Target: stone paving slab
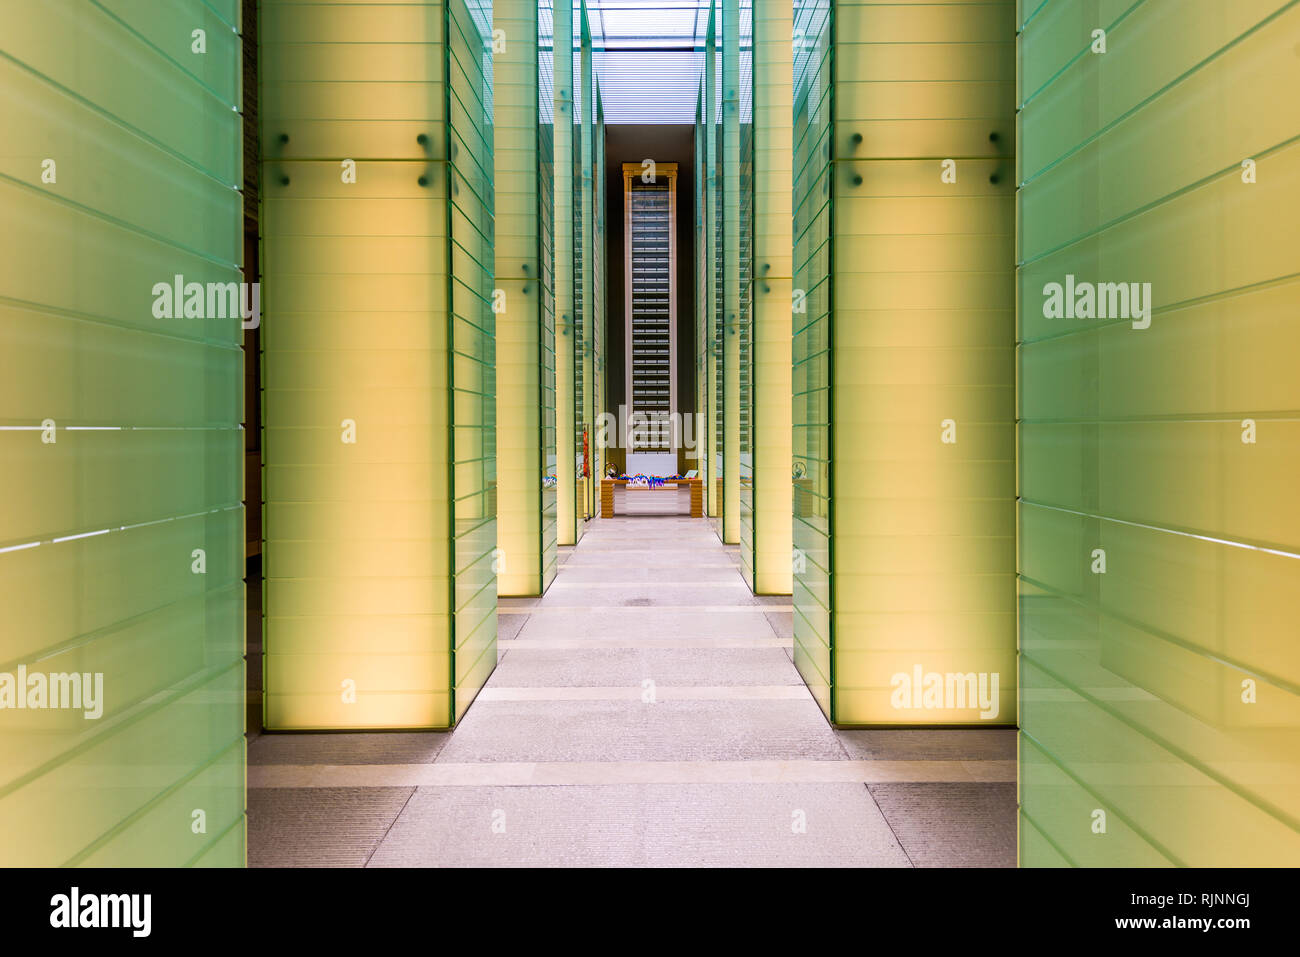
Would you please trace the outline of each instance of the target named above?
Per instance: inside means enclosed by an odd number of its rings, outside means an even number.
[[[740,701],[660,701],[652,705],[638,701],[614,701],[476,702],[439,757],[445,761],[616,761],[781,759],[840,760],[845,753],[810,696],[802,700]]]
[[[248,866],[253,867],[360,867],[365,865],[414,792],[415,788],[253,788],[248,791]]]
[[[1017,754],[1015,728],[953,728],[949,729],[885,729],[839,730],[835,732],[850,759],[919,759],[985,761],[1016,760]]]
[[[640,688],[644,680],[649,679],[660,685],[694,686],[725,685],[745,686],[802,685],[801,679],[782,649],[777,647],[742,649],[701,649],[592,647],[578,651],[567,649],[528,650],[518,654],[506,653],[486,687],[526,687],[621,685]]]
[[[537,608],[532,610],[517,636],[521,640],[532,638],[629,637],[661,637],[685,635],[696,637],[774,637],[773,631],[761,609],[738,608],[727,612],[704,614],[699,611],[655,608],[603,608],[578,609],[554,608]]]
[[[370,861],[369,866],[435,867],[440,866],[716,866],[785,867],[813,866],[906,867],[910,863],[864,786],[851,784],[772,784],[764,785],[656,785],[507,788],[421,788],[413,796]]]
[[[249,742],[247,756],[249,766],[264,765],[354,764],[369,765],[422,763],[433,761],[450,739],[450,734],[443,732],[385,732],[376,733],[263,733]]]
[[[894,783],[869,785],[869,790],[913,863],[919,867],[1016,867],[1017,830],[1016,825],[1016,786],[1014,782],[969,784],[946,782],[942,783]]]

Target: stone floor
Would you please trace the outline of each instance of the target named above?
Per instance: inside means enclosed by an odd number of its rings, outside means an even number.
[[[791,610],[789,597],[754,597],[740,578],[736,550],[722,546],[708,521],[668,515],[636,515],[592,522],[578,547],[562,549],[560,572],[544,598],[501,600],[499,666],[457,729],[450,733],[258,735],[249,744],[249,864],[260,866],[1015,866],[1015,732],[1007,729],[834,731],[809,696],[791,660]]]

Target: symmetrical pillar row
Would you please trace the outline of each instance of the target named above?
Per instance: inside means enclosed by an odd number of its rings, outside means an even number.
[[[792,593],[794,662],[829,721],[846,727],[1019,726],[1019,855],[1025,866],[1281,865],[1300,859],[1300,666],[1293,607],[1300,585],[1300,516],[1294,479],[1300,442],[1295,224],[1300,218],[1300,114],[1282,92],[1300,87],[1300,6],[1291,0],[885,2],[874,0],[709,0],[695,139],[696,404],[705,422],[691,509],[707,512],[755,593]],[[497,596],[541,594],[594,511],[604,464],[605,118],[585,0],[427,0],[382,4],[259,2],[260,288],[243,283],[239,2],[176,0],[162,16],[130,5],[50,0],[8,17],[0,44],[0,126],[24,147],[0,156],[0,353],[22,357],[0,381],[6,510],[0,520],[0,826],[7,836],[0,863],[26,866],[242,864],[245,854],[242,324],[261,327],[263,722],[267,730],[447,729],[459,722],[497,663]]]

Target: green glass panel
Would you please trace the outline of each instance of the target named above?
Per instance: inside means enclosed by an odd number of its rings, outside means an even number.
[[[742,474],[741,451],[748,422],[748,370],[742,374],[742,366],[749,358],[747,341],[751,333],[747,288],[750,229],[741,219],[752,214],[752,114],[748,123],[742,123],[742,107],[752,109],[752,9],[741,6],[740,0],[725,0],[721,3],[722,67],[721,167],[720,244],[719,370],[718,375],[722,429],[720,452],[723,503],[719,532],[724,543],[742,544]],[[741,548],[742,572],[752,584],[752,541]],[[748,201],[742,199],[742,181],[749,192]],[[742,68],[742,48],[747,58]]]
[[[244,553],[241,311],[242,197],[241,43],[231,3],[175,2],[161,13],[145,2],[52,0],[44,4],[4,3],[0,53],[0,125],[15,148],[0,160],[0,351],[12,360],[0,382],[0,452],[6,508],[0,522],[0,819],[4,866],[243,866],[245,857],[244,770]],[[200,283],[185,317],[185,283]],[[180,280],[179,309],[170,309]]]
[[[599,483],[605,472],[605,442],[608,438],[600,424],[608,420],[600,418],[607,412],[605,336],[607,317],[607,273],[606,228],[607,212],[604,111],[598,76],[593,69],[594,102],[592,187],[593,203],[592,226],[592,294],[593,310],[591,352],[592,386],[589,495],[593,517],[599,513]]]
[[[1293,232],[1300,205],[1300,112],[1276,93],[1300,82],[1294,48],[1300,5],[1278,1],[1148,3],[1047,4],[1023,13],[1020,37],[1019,340],[1019,598],[1021,669],[1021,864],[1029,866],[1266,866],[1292,863],[1300,850],[1300,669],[1291,604],[1300,580],[1300,512],[1295,505],[1297,380],[1291,367],[1300,341]],[[1094,52],[1093,29],[1105,29],[1106,51]]]
[[[495,313],[492,306],[495,268],[494,91],[491,0],[450,0],[447,34],[450,61],[449,110],[452,255],[447,267],[453,285],[450,338],[454,349],[450,385],[452,394],[453,601],[454,720],[460,720],[496,663],[496,614],[497,528]],[[464,348],[466,340],[476,343],[473,349]]]
[[[558,514],[556,432],[557,386],[556,332],[557,298],[555,128],[554,122],[556,53],[553,0],[537,0],[537,90],[538,94],[537,173],[539,264],[540,408],[541,446],[539,467],[542,486],[540,513],[542,541],[541,583],[543,590],[553,581],[558,567]]]
[[[597,109],[591,35],[586,3],[580,0],[573,9],[580,26],[579,74],[580,78],[578,105],[581,117],[581,127],[576,144],[578,148],[575,185],[580,199],[575,204],[575,234],[582,238],[574,250],[575,287],[579,289],[579,323],[576,330],[578,357],[575,361],[578,379],[575,434],[578,508],[579,517],[586,520],[595,513],[595,484],[591,472],[596,441],[596,385],[595,368],[596,324],[603,316],[596,296],[597,288],[596,275],[600,268],[595,232],[596,210],[595,150]],[[579,523],[578,537],[583,533]]]
[[[723,287],[721,282],[720,203],[718,168],[719,89],[720,83],[719,4],[711,0],[705,46],[701,142],[703,201],[702,241],[703,303],[700,315],[702,330],[701,352],[705,366],[703,378],[705,411],[705,454],[700,463],[700,470],[706,481],[706,511],[711,518],[720,515],[723,435],[721,395],[722,381],[719,375],[719,330],[720,304]]]
[[[579,313],[581,290],[575,282],[575,265],[580,262],[581,234],[575,227],[579,224],[581,201],[576,189],[575,123],[581,122],[575,112],[575,53],[575,29],[573,4],[561,1],[553,10],[553,98],[552,102],[554,243],[555,385],[557,536],[558,545],[576,545],[580,525],[576,461],[580,449],[575,439],[580,378],[576,340],[580,333]]]
[[[830,95],[832,84],[831,0],[793,0],[793,152],[792,231],[793,235],[792,354],[793,548],[794,661],[822,711],[830,717],[832,679],[830,597],[831,552],[830,547],[830,299]]]
[[[708,294],[709,272],[706,267],[707,247],[704,228],[705,216],[706,176],[705,119],[706,115],[705,78],[701,77],[697,100],[694,130],[694,214],[695,336],[694,343],[695,365],[695,406],[697,421],[702,423],[702,433],[696,440],[696,466],[705,484],[705,500],[707,504],[711,483],[709,432],[710,404],[707,399],[708,337]]]

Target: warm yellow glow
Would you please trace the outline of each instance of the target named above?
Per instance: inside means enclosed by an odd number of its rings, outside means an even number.
[[[267,5],[263,19],[263,197],[265,497],[265,723],[270,729],[447,727],[472,700],[494,646],[495,442],[487,427],[493,395],[485,371],[493,361],[491,191],[473,170],[492,167],[490,125],[456,106],[446,129],[444,59],[454,58],[453,84],[481,84],[481,58],[456,39],[442,44],[442,10],[437,3],[400,7]],[[483,102],[482,90],[465,89],[458,102]],[[465,27],[491,28],[462,11]],[[274,65],[295,62],[292,78]],[[443,155],[453,138],[458,152]]]
[[[789,594],[792,590],[792,502],[791,337],[792,333],[791,210],[792,197],[791,48],[792,13],[790,0],[766,0],[755,7],[754,97],[755,147],[754,244],[754,445],[754,591],[767,594]]]
[[[833,720],[845,725],[1012,724],[1016,723],[1014,198],[1011,153],[1014,138],[1014,2],[936,7],[841,4],[837,6],[832,188],[834,203],[831,458]],[[883,55],[922,41],[947,48],[948,57]],[[964,56],[963,45],[977,40],[988,44],[980,58]]]
[[[498,589],[499,595],[536,595],[543,591],[542,489],[541,359],[544,331],[539,314],[542,299],[538,258],[538,144],[537,5],[535,0],[500,0],[494,6],[494,23],[511,41],[493,57],[495,187],[497,242],[495,253],[496,287],[501,295],[501,309],[496,318],[496,377]]]

